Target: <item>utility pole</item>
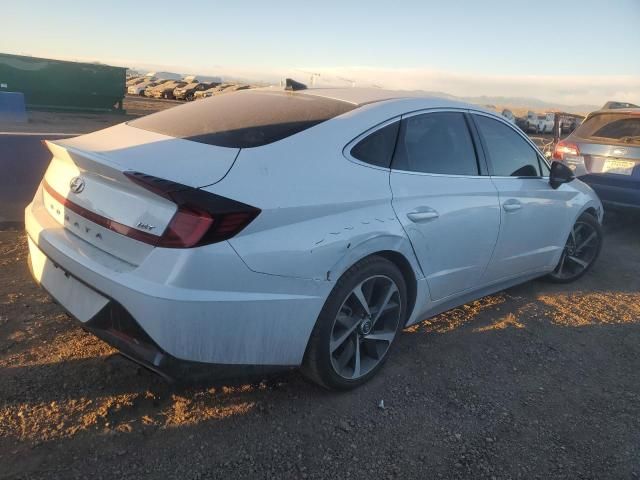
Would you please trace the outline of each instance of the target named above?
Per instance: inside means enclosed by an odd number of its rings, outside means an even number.
[[[320,73],[307,71],[299,69],[300,72],[305,73],[310,75],[310,83],[309,81],[310,86],[314,86],[315,84],[315,79],[316,77],[320,77],[321,75]]]

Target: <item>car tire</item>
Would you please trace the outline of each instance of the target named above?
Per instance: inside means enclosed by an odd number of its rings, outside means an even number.
[[[395,264],[384,258],[376,255],[365,258],[349,268],[336,283],[324,305],[309,340],[302,367],[302,373],[312,381],[330,390],[350,390],[367,382],[382,368],[399,333],[405,325],[407,316],[407,288],[403,275]],[[363,300],[368,306],[364,307]]]
[[[544,277],[548,281],[554,283],[570,283],[580,278],[590,270],[597,259],[602,248],[603,240],[603,234],[601,225],[593,215],[585,212],[576,220],[562,253],[559,261],[553,272]]]

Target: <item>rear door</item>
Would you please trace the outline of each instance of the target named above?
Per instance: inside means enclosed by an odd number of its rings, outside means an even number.
[[[518,131],[504,121],[480,113],[472,115],[478,130],[493,182],[499,193],[501,222],[499,238],[492,261],[487,270],[486,281],[493,282],[539,270],[551,264],[565,244],[570,211],[569,202],[574,193],[571,189],[554,189],[549,185],[547,164],[529,141]]]
[[[390,180],[393,196],[393,208],[411,241],[430,288],[432,300],[438,300],[481,285],[481,279],[489,261],[497,239],[500,219],[497,191],[486,172],[482,159],[477,156],[466,113],[462,111],[443,110],[416,113],[403,117],[393,160]]]

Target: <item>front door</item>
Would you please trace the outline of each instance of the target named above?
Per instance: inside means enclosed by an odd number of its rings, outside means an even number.
[[[541,270],[553,265],[565,245],[570,212],[568,205],[573,194],[569,191],[554,190],[548,183],[548,166],[534,147],[517,131],[505,122],[480,114],[473,115],[489,166],[491,177],[499,193],[501,219],[500,234],[493,257],[486,274],[486,281],[492,282]]]
[[[483,174],[483,165],[478,160],[470,132],[466,114],[461,111],[440,111],[414,114],[403,117],[393,160],[390,178],[393,197],[393,207],[412,244],[429,285],[432,300],[438,300],[463,291],[481,286],[481,280],[495,246],[499,229],[500,213],[496,188],[489,177]]]

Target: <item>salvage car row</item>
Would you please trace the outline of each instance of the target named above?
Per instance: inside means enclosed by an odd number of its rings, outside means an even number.
[[[190,101],[217,95],[223,93],[251,88],[251,86],[247,84],[229,82],[225,83],[219,81],[201,81],[195,77],[186,77],[182,79],[160,79],[153,76],[144,76],[142,77],[135,77],[127,80],[127,93],[130,95],[144,96],[152,98],[172,99]]]
[[[560,133],[571,133],[585,120],[585,116],[562,112],[548,112],[542,115],[532,111],[528,111],[526,116],[522,117],[516,117],[510,109],[503,109],[501,115],[509,122],[517,126],[526,133],[543,134],[553,134],[557,115],[560,128]],[[636,105],[628,102],[612,101],[607,101],[600,110],[615,110],[640,108]],[[493,105],[485,105],[488,109],[496,110]]]
[[[510,109],[503,109],[501,115],[511,123],[517,126],[526,133],[545,134],[552,134],[555,123],[555,115],[561,115],[559,120],[562,133],[571,133],[580,123],[584,117],[577,115],[562,113],[550,112],[540,115],[532,111],[528,111],[526,117],[516,117]]]

